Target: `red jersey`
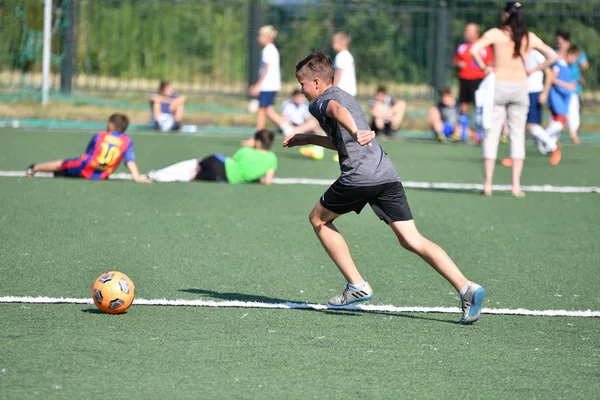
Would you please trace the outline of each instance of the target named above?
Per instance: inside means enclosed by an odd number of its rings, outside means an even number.
[[[465,62],[465,67],[458,70],[458,78],[466,80],[473,80],[485,78],[485,73],[477,64],[470,53],[472,43],[465,42],[458,46],[454,59],[454,63],[461,61]],[[493,53],[491,47],[488,47],[481,50],[480,54],[485,64],[489,65],[493,63]]]
[[[122,159],[126,162],[135,161],[134,149],[132,140],[124,133],[114,131],[112,132],[101,132],[94,136],[88,145],[85,154],[78,158],[64,160],[61,166],[61,170],[64,176],[70,176],[96,180],[106,179],[117,167]]]

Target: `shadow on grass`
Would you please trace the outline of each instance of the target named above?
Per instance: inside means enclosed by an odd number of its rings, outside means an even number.
[[[82,309],[81,312],[92,314],[96,314],[113,315],[122,315],[127,313],[127,311],[117,314],[112,314],[106,313],[96,308],[85,308],[87,309]]]
[[[218,292],[209,290],[194,288],[180,289],[181,292],[197,294],[214,299],[219,299],[229,301],[259,302],[262,303],[295,303],[304,304],[307,302],[296,300],[283,299],[265,296],[252,295],[233,292]],[[341,309],[337,310],[332,308],[325,310],[320,310],[309,308],[298,308],[295,310],[304,311],[311,311],[329,315],[344,316],[351,316],[356,317],[364,315],[382,315],[386,316],[439,322],[457,324],[457,320],[441,319],[405,313],[399,313],[375,311],[357,311]]]

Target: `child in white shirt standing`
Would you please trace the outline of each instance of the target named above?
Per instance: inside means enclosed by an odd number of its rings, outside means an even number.
[[[291,134],[292,127],[280,116],[275,112],[274,107],[275,100],[277,93],[281,88],[280,63],[280,58],[278,50],[274,44],[277,33],[276,29],[271,24],[260,28],[257,40],[263,47],[258,79],[249,89],[249,96],[258,96],[259,106],[257,111],[256,130],[261,132],[265,127],[267,118],[279,127],[285,135]],[[247,146],[252,146],[252,138],[243,143]]]
[[[349,47],[351,42],[351,38],[349,34],[344,32],[338,32],[333,36],[332,47],[337,54],[335,58],[335,71],[334,84],[342,89],[351,95],[355,97],[357,93],[357,89],[355,67],[354,59],[352,55],[349,51]]]

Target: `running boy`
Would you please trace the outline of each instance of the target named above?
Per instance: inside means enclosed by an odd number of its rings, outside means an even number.
[[[548,100],[548,104],[552,115],[552,119],[546,129],[546,133],[552,140],[553,148],[547,147],[546,150],[552,152],[551,161],[551,165],[556,165],[560,160],[560,150],[556,147],[556,143],[560,138],[560,134],[567,122],[567,117],[571,94],[576,90],[576,84],[572,80],[571,70],[568,64],[569,60],[576,60],[578,55],[570,49],[565,60],[560,58],[552,67],[549,81],[552,85],[549,92]]]
[[[120,114],[114,114],[109,117],[107,131],[96,134],[89,143],[84,155],[78,158],[53,161],[30,165],[26,171],[27,176],[33,177],[36,172],[52,172],[58,176],[71,177],[95,180],[105,180],[117,167],[122,159],[131,173],[134,180],[140,183],[149,183],[150,179],[140,176],[138,167],[135,161],[134,146],[130,137],[124,133],[129,123],[127,116]]]
[[[150,171],[148,175],[153,180],[159,182],[190,182],[194,180],[221,182],[235,184],[257,182],[266,185],[271,185],[277,166],[277,157],[270,149],[274,139],[274,132],[263,130],[255,133],[253,146],[240,148],[232,157],[226,157],[220,154],[211,155],[201,159],[193,159],[180,162],[157,171]]]
[[[375,138],[357,101],[350,95],[334,85],[334,66],[330,57],[318,50],[296,65],[296,76],[303,92],[310,101],[309,111],[316,117],[327,136],[299,134],[286,138],[283,143],[284,148],[312,144],[338,151],[342,174],[324,194],[311,211],[309,218],[316,234],[324,248],[346,279],[347,285],[343,292],[329,300],[330,306],[342,306],[372,298],[373,290],[358,271],[351,257],[347,244],[333,223],[336,218],[351,211],[359,213],[368,202],[379,218],[391,227],[403,247],[419,255],[455,287],[461,296],[463,314],[460,323],[471,324],[479,319],[485,292],[481,286],[467,280],[443,249],[420,234],[416,227],[399,177],[389,158]]]

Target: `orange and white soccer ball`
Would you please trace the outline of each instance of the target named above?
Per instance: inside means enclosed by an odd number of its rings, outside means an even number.
[[[133,301],[135,292],[135,287],[133,282],[126,274],[116,271],[109,271],[99,276],[94,282],[92,289],[92,297],[95,304],[101,311],[112,314],[117,314],[125,312],[129,308]]]

